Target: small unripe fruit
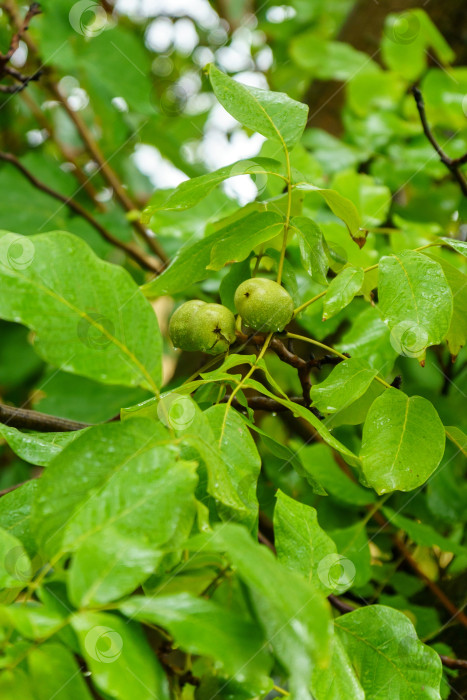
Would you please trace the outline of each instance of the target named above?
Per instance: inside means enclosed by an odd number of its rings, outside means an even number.
[[[169,335],[175,347],[188,351],[200,351],[215,355],[226,351],[235,338],[235,319],[230,310],[219,304],[212,304],[197,300],[192,300],[181,305],[174,313],[169,324]]]
[[[235,318],[231,311],[221,304],[207,303],[195,313],[195,320],[196,330],[194,333],[195,342],[199,345],[197,349],[209,354],[215,355],[227,351],[230,345],[235,339]]]
[[[199,300],[192,300],[184,303],[175,311],[170,320],[169,327],[169,334],[175,348],[179,348],[188,351],[196,351],[198,349],[193,336],[196,329],[193,319],[197,311],[207,303]]]
[[[254,330],[265,332],[281,332],[292,319],[294,308],[293,300],[287,291],[277,282],[264,278],[252,278],[240,284],[236,291],[234,299],[235,307],[246,324]]]

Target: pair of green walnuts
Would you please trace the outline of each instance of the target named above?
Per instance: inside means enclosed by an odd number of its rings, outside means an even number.
[[[169,325],[169,334],[174,346],[187,351],[200,351],[214,355],[226,352],[235,339],[235,318],[232,312],[222,304],[208,303],[198,300],[191,300],[181,305],[172,316]],[[293,300],[285,289],[277,282],[264,278],[252,278],[240,284],[236,291],[234,299],[236,310],[246,324],[254,330],[266,333],[282,331],[292,318],[294,309]]]

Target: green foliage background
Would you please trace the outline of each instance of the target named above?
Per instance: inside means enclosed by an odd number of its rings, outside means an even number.
[[[21,91],[0,93],[0,695],[4,699],[270,698],[288,695],[299,700],[428,699],[464,697],[467,650],[465,640],[466,525],[467,255],[463,157],[467,150],[467,71],[454,27],[458,4],[452,2],[452,26],[432,9],[363,8],[372,38],[363,48],[362,2],[204,2],[155,4],[44,0],[8,66],[34,79]],[[296,305],[294,319],[283,335],[249,337],[244,327],[229,354],[214,359],[175,351],[167,336],[168,317],[176,306],[191,298],[220,302],[234,311],[233,294],[241,282],[256,274],[281,281]],[[0,51],[5,54],[27,8],[8,1],[0,14]],[[449,171],[425,135],[411,88],[421,89],[431,134],[455,165]],[[2,72],[1,86],[19,85],[20,77]],[[13,416],[12,405],[27,411]]]

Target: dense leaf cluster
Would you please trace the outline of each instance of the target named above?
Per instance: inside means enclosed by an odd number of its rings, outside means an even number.
[[[47,0],[25,43],[31,63],[51,62],[42,80],[1,105],[0,118],[19,160],[6,154],[0,185],[9,194],[0,201],[0,367],[2,494],[0,502],[0,697],[10,700],[114,698],[118,700],[290,697],[299,700],[447,699],[467,619],[462,611],[467,557],[465,463],[467,440],[465,419],[467,312],[465,205],[459,185],[424,135],[410,86],[420,80],[431,125],[455,158],[467,150],[465,68],[451,67],[453,53],[423,10],[388,16],[381,45],[382,64],[334,37],[325,20],[342,16],[290,2],[280,25],[257,12],[276,61],[266,76],[274,89],[262,89],[209,63],[200,77],[192,54],[155,55],[143,44],[142,23],[94,3],[92,25],[69,3]],[[222,305],[229,322],[228,340],[216,356],[176,352],[168,340],[168,316],[191,299]],[[217,104],[233,117],[236,133],[261,135],[260,154],[209,171],[187,154]],[[342,138],[306,126],[310,111],[302,99],[311,79],[346,81]],[[267,278],[284,287],[275,300],[284,323],[243,321],[234,293],[253,277]],[[173,188],[152,187],[132,161],[135,143],[150,145],[189,177]],[[249,177],[258,191],[254,200],[240,206],[223,187],[237,176]],[[20,11],[10,2],[0,24],[1,40],[9,38]],[[219,33],[225,27],[213,10],[196,28],[202,45],[210,21]],[[52,192],[76,202],[78,207],[56,206]],[[427,66],[428,49],[450,70]],[[181,92],[184,83],[199,80],[191,96]],[[198,315],[182,320],[193,334]],[[185,349],[210,351],[211,346],[192,343]],[[299,67],[309,81],[291,80]],[[282,61],[286,43],[292,65]],[[49,415],[76,421],[62,425]],[[228,41],[241,40],[240,27]],[[36,186],[42,178],[52,193]]]

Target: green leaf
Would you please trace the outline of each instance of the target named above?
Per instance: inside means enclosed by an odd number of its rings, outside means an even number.
[[[376,308],[369,306],[355,318],[353,326],[343,336],[341,341],[334,346],[341,352],[357,356],[361,360],[367,362],[369,366],[387,373],[393,365],[396,355],[396,351],[389,342],[390,336],[388,328],[383,322]]]
[[[211,270],[220,270],[228,263],[239,262],[247,258],[251,251],[257,246],[270,240],[282,232],[284,224],[282,217],[275,212],[260,212],[255,215],[253,214],[217,232],[216,239],[211,251],[210,262],[206,269]]]
[[[218,661],[229,675],[253,684],[258,695],[269,689],[269,665],[265,650],[265,644],[263,635],[257,624],[237,611],[227,609],[211,601],[196,597],[187,592],[174,595],[164,595],[152,598],[135,596],[120,606],[120,610],[131,619],[151,622],[167,630],[181,648],[190,653],[210,657]]]
[[[33,480],[24,484],[10,493],[4,495],[0,500],[0,526],[10,534],[18,538],[29,555],[36,553],[35,534],[30,525],[31,517],[31,508],[39,484],[38,480]]]
[[[221,303],[232,311],[232,313],[236,314],[236,309],[234,301],[234,298],[236,290],[241,283],[251,277],[250,264],[250,259],[247,259],[239,263],[231,265],[229,270],[222,280],[219,288],[219,292]]]
[[[35,349],[47,362],[64,370],[96,379],[104,383],[146,387],[156,393],[161,381],[162,342],[155,313],[130,276],[124,269],[100,260],[82,240],[66,232],[56,232],[27,237],[3,232],[0,236],[0,282],[2,289],[0,300],[0,317],[22,323],[36,332]],[[52,271],[50,266],[52,259],[55,263]]]
[[[326,491],[318,480],[312,475],[310,471],[305,469],[302,464],[297,451],[290,448],[272,437],[263,431],[256,425],[249,426],[256,431],[261,437],[263,443],[274,456],[276,458],[282,461],[284,467],[290,466],[296,471],[298,475],[306,479],[315,494],[324,496],[328,495]]]
[[[82,655],[91,673],[91,681],[97,689],[117,700],[155,700],[171,700],[166,675],[152,651],[139,625],[126,621],[115,615],[106,613],[80,612],[72,617],[71,624],[78,636]]]
[[[374,502],[375,498],[374,492],[366,489],[359,484],[352,481],[345,475],[334,459],[331,451],[327,445],[321,444],[313,444],[302,449],[300,453],[301,460],[305,471],[315,477],[322,486],[339,501],[348,504],[355,506],[367,505]]]
[[[300,139],[306,125],[308,110],[307,106],[292,99],[283,93],[272,92],[244,85],[227,76],[211,64],[209,68],[209,76],[214,93],[221,104],[232,116],[245,126],[260,133],[267,138],[280,142],[284,148],[291,149]]]
[[[331,662],[328,667],[324,669],[317,666],[313,671],[312,684],[311,686],[314,697],[319,700],[365,700],[365,695],[355,670],[339,637],[335,636],[333,643]]]
[[[453,298],[453,312],[450,326],[446,337],[446,341],[453,359],[457,357],[461,349],[467,343],[467,276],[455,267],[441,258],[437,258],[437,261],[441,266],[448,283],[451,289]]]
[[[387,218],[391,203],[391,190],[385,185],[377,184],[374,178],[368,175],[355,173],[354,171],[339,172],[335,177],[332,184],[335,190],[348,199],[353,202],[361,217],[363,227],[373,228],[381,225]]]
[[[153,206],[149,205],[143,212],[143,219],[146,223],[150,221],[153,213],[159,210],[184,210],[194,206],[205,197],[219,184],[228,178],[246,174],[262,176],[264,178],[274,173],[280,165],[279,161],[268,158],[255,157],[257,158],[241,160],[207,174],[182,182],[163,203]]]
[[[364,523],[359,522],[348,527],[330,531],[329,533],[336,545],[341,559],[337,562],[339,568],[338,572],[330,571],[331,584],[333,573],[337,579],[336,581],[337,593],[353,586],[359,587],[364,585],[371,579],[371,559],[368,539]]]
[[[68,571],[68,588],[70,599],[78,608],[104,605],[134,591],[141,584],[154,572],[163,554],[160,543],[147,542],[139,535],[130,536],[119,532],[118,528],[110,526],[91,535],[81,544],[73,557],[71,566]],[[155,520],[159,512],[155,510]]]
[[[0,434],[6,441],[15,454],[16,454],[24,460],[32,464],[40,466],[47,466],[53,458],[61,452],[64,447],[82,434],[86,429],[78,431],[67,432],[49,433],[32,431],[28,432],[23,432],[14,428],[4,424],[0,424]]]
[[[257,518],[257,506],[254,493],[257,476],[259,469],[258,458],[246,434],[246,429],[243,423],[239,425],[236,418],[231,419],[226,439],[220,445],[220,430],[227,406],[221,406],[209,415],[207,411],[203,413],[197,406],[192,421],[187,429],[182,429],[179,434],[183,437],[184,443],[194,448],[203,461],[207,471],[207,492],[215,501],[219,516],[226,521],[234,520],[248,523],[252,528]],[[243,446],[237,445],[238,453],[249,462],[241,477],[239,465],[233,461],[230,451],[234,449],[233,434],[238,441],[234,426],[240,428],[244,441]]]
[[[446,434],[449,439],[458,449],[461,452],[467,457],[467,435],[459,428],[455,426],[445,427]]]
[[[310,392],[311,399],[320,412],[333,413],[342,410],[365,393],[376,375],[377,371],[368,367],[358,359],[347,359],[337,365],[323,382],[313,385]]]
[[[64,614],[45,605],[39,605],[35,602],[26,604],[22,600],[20,603],[11,605],[5,608],[5,614],[14,626],[24,638],[34,640],[41,639],[50,636],[63,627],[66,622]]]
[[[303,217],[294,217],[291,222],[291,225],[298,234],[300,251],[302,263],[305,269],[317,283],[327,285],[326,275],[329,267],[328,258],[325,251],[325,243],[322,232],[317,224],[309,218]]]
[[[440,462],[444,453],[445,443],[445,430],[434,407],[427,399],[417,396],[409,397],[401,391],[390,388],[374,401],[369,411],[363,429],[362,445],[360,455],[363,473],[367,482],[380,494],[395,490],[410,491],[423,484],[434,471]]]
[[[140,418],[133,418],[123,422],[111,423],[93,427],[67,446],[50,464],[38,483],[32,510],[31,527],[42,550],[51,555],[59,551],[64,535],[64,529],[75,511],[79,512],[81,506],[89,501],[111,478],[114,474],[118,474],[132,458],[140,456],[160,441],[167,441],[169,433],[162,425],[148,419]]]
[[[339,41],[332,41],[322,38],[315,32],[305,32],[292,40],[290,51],[293,59],[299,66],[321,80],[347,81],[361,71],[374,71],[376,67],[370,57],[365,53],[358,51],[349,44]]]
[[[452,540],[445,537],[435,530],[435,528],[425,523],[410,519],[394,511],[388,507],[384,507],[382,510],[390,522],[405,532],[411,540],[420,545],[428,547],[437,546],[444,552],[449,552],[461,556],[467,556],[467,547],[459,544]]]
[[[70,517],[64,529],[63,544],[64,551],[74,551],[90,536],[114,528],[123,535],[138,537],[143,544],[159,547],[180,535],[189,533],[195,513],[194,491],[197,481],[196,464],[180,460],[176,462],[177,452],[164,446],[155,446],[128,460],[108,478],[101,488],[96,490]],[[116,554],[109,551],[109,557],[112,562]]]
[[[23,700],[36,700],[36,696],[33,692],[31,681],[30,679],[21,668],[15,667],[11,670],[5,668],[0,675],[0,694],[3,700],[18,700],[19,696]]]
[[[358,609],[335,620],[336,631],[346,650],[352,666],[356,669],[360,682],[367,697],[373,700],[386,700],[388,696],[418,700],[440,700],[439,689],[442,672],[441,662],[437,653],[419,641],[412,623],[405,614],[382,605],[372,605]]]
[[[347,447],[332,435],[324,423],[307,408],[280,396],[274,394],[268,390],[259,382],[250,378],[245,382],[244,387],[250,386],[265,395],[290,409],[295,416],[303,419],[311,425],[327,444],[345,456],[349,464],[356,465],[359,463],[359,458]]]
[[[92,696],[81,674],[81,670],[71,652],[65,647],[60,644],[51,642],[35,647],[28,655],[28,665],[29,673],[36,691],[38,700],[49,700],[53,698],[57,700],[91,700]]]
[[[221,456],[226,466],[229,479],[245,507],[245,513],[242,520],[251,530],[256,524],[258,515],[258,501],[256,495],[256,487],[261,468],[261,460],[254,441],[241,415],[235,411],[230,410],[227,415],[225,425],[224,420],[227,406],[215,405],[205,411],[205,415],[212,429],[216,442],[218,442],[223,428],[222,439],[220,450]]]
[[[467,257],[467,242],[455,239],[444,237],[440,237],[440,240],[443,241],[450,247],[457,252],[466,257]]]
[[[370,408],[375,399],[387,388],[379,382],[372,381],[368,388],[363,395],[338,412],[330,415],[328,424],[330,428],[346,425],[350,426],[363,424]],[[368,367],[368,362],[364,364]]]
[[[223,228],[193,244],[182,248],[169,267],[155,279],[142,287],[142,291],[150,298],[168,294],[174,294],[209,276],[209,269],[221,269],[226,262],[240,261],[248,257],[249,253],[257,244],[267,241],[281,231],[283,224],[282,217],[275,212],[262,212],[252,212],[247,216],[237,220]]]
[[[333,541],[320,526],[316,509],[289,497],[279,490],[276,495],[277,500],[274,511],[274,523],[275,545],[279,561],[288,568],[298,572],[307,578],[313,581],[314,585],[325,593],[329,593],[329,586],[321,581],[319,565],[325,557],[336,554],[336,547]]]
[[[357,242],[362,242],[361,220],[358,211],[353,203],[333,189],[328,189],[315,186],[308,183],[300,183],[296,185],[296,189],[319,194],[325,201],[333,213],[345,223],[352,238]]]
[[[378,288],[380,312],[391,331],[391,344],[401,354],[423,360],[427,346],[439,344],[445,338],[450,326],[453,310],[453,299],[451,290],[442,269],[441,265],[421,253],[409,251],[381,258],[379,265],[379,281]]]
[[[441,63],[445,64],[451,62],[454,58],[454,54],[444,38],[423,9],[411,9],[397,14],[390,14],[386,17],[381,49],[384,62],[391,70],[401,74],[407,81],[414,81],[421,75],[427,64],[427,58],[430,54],[428,49],[434,49]]]
[[[347,266],[332,280],[323,301],[323,320],[326,320],[335,315],[349,304],[360,290],[364,281],[364,273],[362,269],[350,266]]]
[[[31,562],[25,549],[19,540],[4,529],[0,529],[0,588],[23,588],[30,579],[33,572]]]
[[[290,686],[293,697],[310,699],[308,689],[314,662],[325,664],[329,658],[330,644],[330,615],[328,603],[322,594],[309,582],[299,575],[286,569],[274,557],[270,551],[254,542],[243,527],[237,525],[223,524],[215,529],[211,542],[225,552],[250,592],[253,607],[264,631],[277,657],[290,675]]]

